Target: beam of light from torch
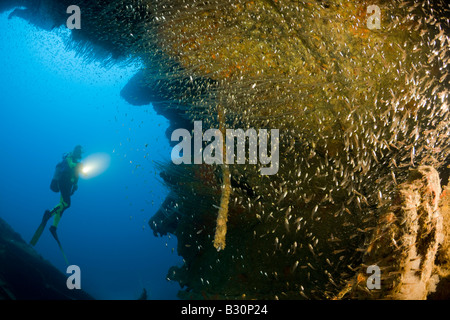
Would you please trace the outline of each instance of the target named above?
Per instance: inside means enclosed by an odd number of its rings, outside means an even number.
[[[105,153],[95,153],[88,156],[82,161],[82,165],[80,175],[84,179],[89,179],[97,176],[103,173],[109,167],[110,161],[110,156]]]

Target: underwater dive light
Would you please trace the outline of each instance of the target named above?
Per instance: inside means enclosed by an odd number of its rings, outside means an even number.
[[[83,160],[82,164],[81,173],[81,177],[85,179],[89,179],[97,176],[104,172],[108,167],[110,163],[110,156],[105,153],[96,153],[88,156]]]

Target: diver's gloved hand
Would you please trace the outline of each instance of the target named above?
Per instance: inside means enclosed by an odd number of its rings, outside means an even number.
[[[78,186],[77,185],[73,185],[71,195],[73,195],[78,188]]]

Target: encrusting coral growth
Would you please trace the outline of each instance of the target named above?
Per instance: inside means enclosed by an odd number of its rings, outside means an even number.
[[[438,173],[433,167],[422,166],[411,170],[409,180],[398,186],[397,194],[388,210],[379,217],[378,226],[366,245],[362,264],[353,280],[337,295],[336,299],[342,299],[348,293],[352,298],[379,299],[426,299],[428,295],[436,290],[436,285],[439,281],[438,268],[435,264],[439,254],[449,255],[448,248],[442,246],[443,242],[448,246],[449,237],[445,238],[445,230],[444,225],[448,223],[448,213],[444,203],[440,205],[441,189]],[[369,275],[366,271],[369,265],[376,265],[380,270],[381,282],[379,290],[367,290],[367,280]]]

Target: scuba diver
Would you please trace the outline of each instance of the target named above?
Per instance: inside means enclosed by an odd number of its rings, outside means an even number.
[[[51,182],[50,189],[55,192],[61,192],[60,201],[51,211],[47,210],[45,212],[41,223],[30,242],[30,244],[34,246],[39,239],[48,221],[52,216],[54,217],[53,224],[50,228],[51,233],[57,242],[62,252],[61,245],[58,238],[56,230],[62,215],[65,210],[70,207],[71,201],[71,197],[78,188],[79,173],[81,172],[81,165],[80,161],[82,156],[83,151],[81,145],[76,145],[72,152],[64,154],[61,162],[57,164],[53,178]]]

